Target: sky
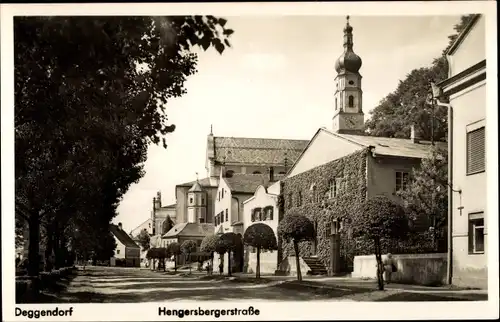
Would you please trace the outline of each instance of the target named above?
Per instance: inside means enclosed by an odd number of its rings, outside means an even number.
[[[231,38],[232,46],[221,55],[213,49],[199,53],[198,73],[188,78],[185,84],[188,94],[167,103],[168,120],[176,125],[176,131],[167,135],[167,150],[160,146],[150,146],[144,169],[146,174],[138,183],[131,186],[118,207],[118,215],[112,222],[122,222],[125,231],[130,231],[149,218],[152,207],[152,199],[159,190],[162,194],[162,206],[175,203],[175,185],[195,180],[197,171],[202,178],[206,175],[205,164],[206,140],[212,124],[214,136],[281,138],[310,140],[319,127],[332,127],[335,60],[342,54],[343,30],[346,21],[345,16],[268,16],[249,16],[225,17],[228,21],[226,27],[235,31]],[[370,112],[386,95],[395,90],[399,82],[413,69],[428,66],[440,55],[448,43],[448,36],[454,33],[453,27],[459,20],[459,16],[351,16],[350,23],[353,28],[354,50],[361,58],[363,62],[360,72],[362,76],[363,108],[367,119]]]

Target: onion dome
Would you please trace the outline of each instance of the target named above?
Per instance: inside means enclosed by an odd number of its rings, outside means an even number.
[[[362,61],[360,57],[354,53],[353,48],[353,37],[352,33],[353,29],[349,22],[349,16],[347,16],[347,21],[346,25],[344,29],[344,50],[343,54],[339,57],[335,63],[335,68],[338,73],[348,72],[357,73],[362,65]]]

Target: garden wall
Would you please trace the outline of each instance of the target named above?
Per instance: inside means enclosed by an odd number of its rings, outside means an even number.
[[[392,255],[397,267],[397,272],[393,273],[391,278],[393,282],[397,283],[433,286],[441,285],[446,283],[447,261],[447,253],[436,253],[434,254],[418,254]],[[376,262],[375,255],[354,256],[354,269],[351,276],[359,278],[376,278]],[[385,254],[381,259],[385,259]]]
[[[274,274],[277,268],[277,251],[271,252],[265,252],[260,254],[260,271],[261,275],[268,274]],[[249,252],[248,255],[248,263],[246,266],[247,268],[246,273],[256,273],[257,257],[257,253],[253,253]]]

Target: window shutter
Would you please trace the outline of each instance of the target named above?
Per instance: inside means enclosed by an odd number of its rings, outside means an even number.
[[[485,170],[485,126],[476,130],[467,133],[467,174],[483,171]]]
[[[254,222],[255,220],[255,209],[252,209],[251,214],[251,221]]]

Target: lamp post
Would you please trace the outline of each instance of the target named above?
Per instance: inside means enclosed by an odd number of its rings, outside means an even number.
[[[333,276],[339,273],[340,263],[340,223],[338,219],[334,219],[331,223],[328,224],[327,229],[327,234],[329,234],[330,254],[330,266],[328,271],[328,275]]]

